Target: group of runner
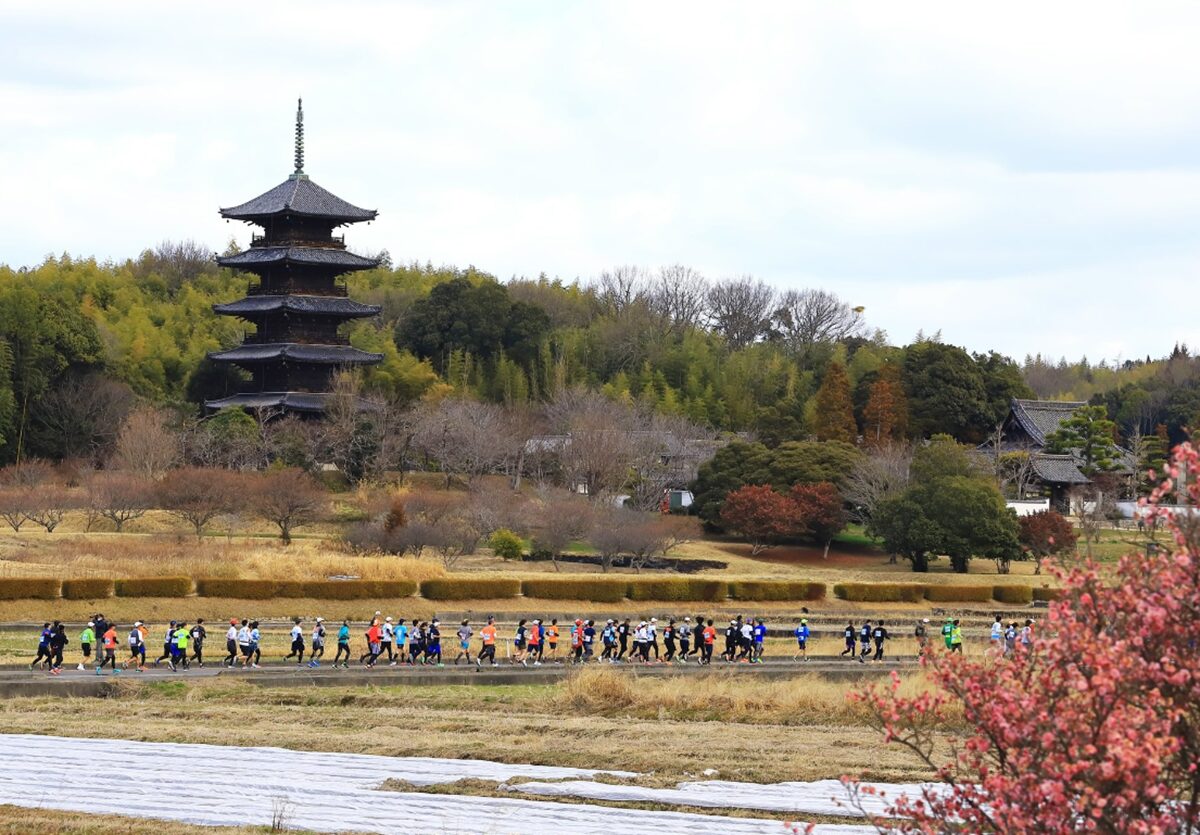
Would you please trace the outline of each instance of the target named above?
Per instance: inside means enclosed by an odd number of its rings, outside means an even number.
[[[560,626],[558,619],[520,619],[512,636],[512,664],[539,666],[545,663],[686,663],[711,664],[720,634],[712,618],[687,616],[680,619],[607,619],[602,625],[593,619],[577,618]],[[78,635],[81,657],[77,670],[87,670],[95,657],[95,673],[101,676],[107,667],[115,675],[126,669],[142,670],[165,663],[172,671],[205,665],[204,649],[208,634],[202,617],[193,623],[172,620],[164,632],[161,655],[152,662],[147,661],[148,628],[139,620],[126,631],[97,613]],[[391,666],[444,665],[441,621],[396,619],[376,611],[362,634],[366,650],[358,655],[357,664],[369,669],[384,664]],[[718,658],[728,663],[763,664],[768,628],[764,619],[738,616],[722,629],[723,651]],[[866,621],[859,626],[850,621],[843,631],[845,648],[839,656],[861,663],[883,663],[890,634],[884,621]],[[226,653],[221,662],[226,667],[260,668],[262,659],[260,622],[233,618],[226,629]],[[328,633],[325,618],[317,617],[308,625],[297,616],[290,630],[290,652],[282,659],[315,669],[324,663]],[[471,654],[475,630],[466,618],[453,631],[458,646],[452,663],[499,666],[496,649],[501,637],[493,616],[478,631],[478,650]],[[54,676],[62,672],[66,645],[70,643],[64,623],[44,622],[32,670],[40,665]],[[997,614],[989,635],[993,647],[1007,655],[1033,644],[1033,620],[1005,625]],[[330,665],[348,669],[353,658],[351,621],[343,620],[332,636],[337,648]],[[947,617],[940,631],[948,651],[962,653],[963,635],[959,620]],[[796,642],[794,660],[809,661],[808,645],[812,635],[806,616],[791,631]],[[918,620],[914,632],[919,657],[927,652],[932,635],[929,618]]]

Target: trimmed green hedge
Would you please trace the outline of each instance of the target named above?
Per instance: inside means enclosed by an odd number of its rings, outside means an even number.
[[[917,603],[924,599],[926,585],[917,583],[839,583],[834,586],[833,591],[837,598],[854,602],[902,602]]]
[[[1061,588],[1036,587],[1032,589],[1032,599],[1038,601],[1054,601],[1060,599],[1063,593]]]
[[[61,580],[45,578],[30,578],[19,577],[15,578],[0,578],[0,600],[36,599],[47,600],[56,599],[60,596]]]
[[[185,577],[152,577],[150,578],[138,578],[118,579],[114,583],[116,597],[186,597],[192,592],[192,579]]]
[[[976,585],[949,584],[945,585],[930,585],[925,588],[925,598],[933,602],[984,602],[991,601],[994,593],[994,587],[990,585],[984,586]]]
[[[1028,586],[1022,585],[998,585],[994,587],[993,594],[994,598],[1000,602],[1014,604],[1028,604],[1032,602],[1033,598],[1033,589]]]
[[[562,600],[575,600],[612,603],[623,600],[628,592],[628,585],[627,581],[608,578],[547,578],[541,579],[525,580],[522,585],[523,594],[527,597]]]
[[[691,578],[671,578],[667,579],[637,580],[629,582],[627,594],[630,600],[655,601],[707,601],[714,602],[726,600],[728,593],[728,583],[724,581],[695,579]]]
[[[62,598],[70,600],[87,600],[107,598],[113,596],[115,588],[114,580],[103,578],[81,578],[63,580],[61,586]]]
[[[513,598],[521,593],[521,581],[516,579],[498,578],[482,578],[474,579],[463,578],[459,579],[433,579],[423,581],[420,586],[422,596],[431,600],[459,600]]]
[[[800,581],[736,581],[729,584],[731,598],[743,601],[814,601],[824,599],[828,590],[824,583]]]

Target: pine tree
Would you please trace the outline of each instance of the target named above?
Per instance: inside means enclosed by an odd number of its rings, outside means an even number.
[[[854,443],[857,435],[857,428],[855,423],[848,376],[843,365],[837,362],[831,362],[820,387],[815,394],[816,404],[814,424],[815,434],[820,441],[830,440]]]

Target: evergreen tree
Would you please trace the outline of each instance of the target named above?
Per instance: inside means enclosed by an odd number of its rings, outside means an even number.
[[[826,371],[824,379],[816,394],[814,428],[817,439],[824,441],[838,441],[853,444],[857,436],[857,428],[855,424],[849,382],[844,366],[838,362],[831,362]]]
[[[1118,450],[1115,443],[1115,424],[1108,418],[1104,406],[1082,406],[1060,424],[1059,429],[1047,436],[1047,450],[1054,454],[1073,454],[1079,459],[1081,472],[1090,477],[1101,471],[1111,471],[1118,466]]]
[[[877,379],[870,385],[868,399],[863,411],[865,425],[864,430],[864,438],[867,445],[876,446],[885,444],[889,441],[903,437],[907,427],[907,404],[903,389],[899,380],[899,367],[892,362],[882,366]]]

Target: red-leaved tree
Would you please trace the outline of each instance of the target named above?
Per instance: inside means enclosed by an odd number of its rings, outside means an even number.
[[[798,531],[797,507],[789,497],[779,494],[768,485],[747,485],[729,493],[725,498],[720,517],[725,528],[738,534],[751,543],[751,555],[757,555],[783,537],[796,535]]]
[[[1035,574],[1040,574],[1043,562],[1047,557],[1074,552],[1078,537],[1070,521],[1055,510],[1049,509],[1023,516],[1018,520],[1019,532],[1018,538],[1022,549],[1035,560]]]
[[[930,652],[924,661],[934,688],[915,698],[899,696],[896,674],[889,689],[870,688],[856,695],[869,705],[888,742],[906,746],[927,765],[944,788],[888,800],[890,821],[877,821],[880,831],[1020,835],[1091,832],[1153,834],[1194,833],[1200,825],[1200,600],[1200,513],[1170,513],[1156,506],[1161,498],[1186,483],[1186,504],[1200,509],[1200,456],[1191,445],[1180,446],[1146,509],[1172,533],[1173,547],[1124,557],[1114,572],[1101,573],[1090,560],[1067,572],[1051,567],[1064,583],[1064,597],[1052,604],[1029,649],[1020,646],[1011,659]]]
[[[847,521],[843,499],[836,486],[828,482],[821,482],[810,484],[797,484],[792,487],[789,496],[796,506],[796,514],[800,529],[799,533],[806,532],[824,546],[823,558],[827,558],[832,538],[846,527]]]

